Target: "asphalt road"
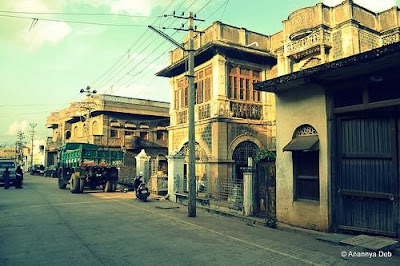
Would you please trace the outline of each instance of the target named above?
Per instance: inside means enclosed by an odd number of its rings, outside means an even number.
[[[91,191],[80,194],[71,194],[68,188],[64,190],[58,189],[56,179],[26,175],[23,190],[12,189],[6,190],[0,187],[0,265],[151,265],[332,265],[351,264],[390,265],[400,265],[399,257],[363,259],[347,258],[340,257],[340,253],[351,249],[317,241],[312,237],[297,233],[285,232],[263,227],[251,226],[239,220],[208,213],[198,209],[196,218],[187,218],[187,207],[166,201],[150,200],[150,202],[142,202],[135,200],[132,192],[103,193],[102,191]]]

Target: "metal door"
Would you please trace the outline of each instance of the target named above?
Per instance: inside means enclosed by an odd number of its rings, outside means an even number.
[[[272,161],[263,161],[258,163],[256,167],[255,184],[255,214],[260,217],[276,217],[276,198],[275,161]]]
[[[395,119],[384,117],[358,117],[338,118],[337,130],[338,164],[338,177],[336,185],[337,199],[337,224],[339,229],[391,236],[397,236],[397,211],[396,202],[398,198],[399,186],[398,182],[396,124]]]

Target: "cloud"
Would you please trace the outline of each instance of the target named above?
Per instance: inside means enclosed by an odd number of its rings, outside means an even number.
[[[71,28],[67,23],[61,22],[54,22],[39,20],[33,28],[33,20],[14,18],[8,18],[8,27],[4,27],[0,29],[0,34],[6,37],[5,40],[10,41],[16,44],[24,46],[28,45],[31,49],[40,47],[43,44],[47,42],[52,43],[56,43],[62,40],[71,32]],[[0,3],[0,8],[4,10],[16,11],[23,12],[23,11],[30,12],[62,12],[63,5],[66,3],[66,0],[55,1],[43,0],[20,0],[18,1],[7,1]],[[30,15],[16,14],[18,16],[30,17]]]
[[[18,131],[26,132],[26,130],[28,126],[28,122],[24,120],[25,121],[18,122],[20,121],[16,121],[12,124],[10,126],[8,130],[8,134],[11,135],[16,135]]]
[[[38,21],[33,29],[19,32],[18,37],[26,43],[29,44],[31,48],[37,48],[46,42],[57,43],[64,39],[71,31],[71,27],[66,23],[63,22],[59,23],[55,23],[44,22]]]
[[[394,6],[396,6],[396,0],[354,0],[355,3],[366,8],[375,12],[380,12],[389,9]],[[343,0],[325,0],[324,3],[325,4],[329,6],[334,6],[339,4],[343,2]]]

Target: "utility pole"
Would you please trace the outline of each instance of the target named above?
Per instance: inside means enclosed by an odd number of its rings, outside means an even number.
[[[176,18],[184,19],[188,19],[188,29],[178,28],[173,29],[178,30],[188,31],[189,35],[189,48],[185,49],[183,45],[180,44],[163,32],[158,30],[151,26],[148,27],[168,40],[184,51],[188,52],[188,75],[187,75],[189,83],[188,94],[189,92],[188,103],[188,163],[189,164],[188,171],[189,188],[188,203],[188,217],[196,217],[196,188],[195,165],[195,130],[194,111],[195,99],[194,76],[194,51],[195,53],[193,42],[195,32],[201,33],[195,29],[194,25],[194,21],[205,21],[196,18],[194,14],[190,11],[188,17],[180,16],[175,16],[175,11],[173,16]]]
[[[35,132],[36,134],[35,128],[37,125],[37,123],[30,123],[29,126],[30,124],[31,130],[29,131],[31,138],[31,154],[30,167],[34,166],[33,165],[33,154],[34,140]]]
[[[21,160],[22,156],[22,145],[24,144],[23,139],[25,138],[23,130],[22,132],[20,129],[17,133],[17,140],[15,144],[16,146],[16,158],[19,162]]]
[[[91,90],[91,88],[92,87],[88,86],[84,89],[82,89],[81,88],[80,93],[86,93],[87,99],[92,98],[93,98],[94,94],[98,93],[97,92],[96,90]],[[88,123],[90,116],[90,112],[91,114],[92,107],[90,106],[91,102],[86,102],[86,106],[85,107],[87,112],[85,121],[86,120]],[[89,143],[90,143],[89,138],[89,125],[87,122],[85,129],[86,142]]]

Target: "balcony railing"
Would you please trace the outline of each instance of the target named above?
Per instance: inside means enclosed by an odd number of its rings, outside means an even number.
[[[187,123],[187,119],[188,113],[187,108],[180,110],[176,112],[176,124],[180,124]]]
[[[53,138],[49,137],[48,139],[47,137],[46,150],[50,151],[54,151],[59,149],[59,148],[62,144],[62,143],[61,139],[53,140]]]
[[[232,117],[235,117],[247,119],[261,120],[262,118],[262,104],[260,103],[253,103],[239,102],[231,101],[230,104],[230,109]]]
[[[196,106],[196,111],[198,116],[198,120],[201,120],[212,117],[211,116],[211,107],[210,103],[205,103],[197,105]]]

